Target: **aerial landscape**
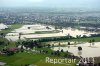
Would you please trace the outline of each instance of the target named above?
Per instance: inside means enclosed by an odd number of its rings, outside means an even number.
[[[99,2],[100,2],[99,0],[90,0],[92,1],[86,0],[74,0],[76,1],[70,0],[0,0],[0,66],[100,66],[100,10],[99,6],[100,6]]]

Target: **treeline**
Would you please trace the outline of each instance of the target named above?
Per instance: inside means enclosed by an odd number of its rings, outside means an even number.
[[[43,38],[38,39],[39,42],[43,42],[54,41],[64,40],[75,39],[74,37],[70,36],[63,36],[61,37],[55,37]]]
[[[100,34],[91,34],[90,38],[91,37],[100,37]]]
[[[86,38],[99,37],[100,37],[100,34],[91,34],[91,36],[85,36],[87,35],[80,36],[82,35],[76,35],[76,37],[73,37],[69,35],[60,37],[50,37],[48,38],[49,37],[45,38],[41,38],[37,40],[37,41],[41,43],[42,42],[57,41],[63,40],[67,40],[76,39]]]
[[[80,22],[79,24],[74,22],[50,22],[46,23],[42,23],[44,24],[57,26],[70,27],[80,26],[89,27],[96,27],[94,28],[99,27],[100,27],[100,24],[96,24],[95,22],[95,24],[91,23],[82,23]]]

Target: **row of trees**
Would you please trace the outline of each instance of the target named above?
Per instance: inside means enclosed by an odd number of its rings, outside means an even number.
[[[95,42],[94,44],[95,40],[96,39],[93,39],[89,41],[90,45],[90,46],[94,46]]]
[[[5,33],[0,33],[0,37],[3,38],[5,37]]]

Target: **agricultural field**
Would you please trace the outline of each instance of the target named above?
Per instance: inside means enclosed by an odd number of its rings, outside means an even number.
[[[0,31],[1,33],[5,33],[5,34],[4,38],[1,34],[0,40],[1,44],[0,47],[0,51],[4,50],[5,49],[16,48],[20,48],[20,49],[17,53],[13,53],[15,54],[8,56],[10,55],[0,55],[0,62],[5,62],[7,66],[26,66],[24,65],[43,66],[45,65],[50,66],[54,65],[57,66],[74,66],[78,63],[79,59],[78,60],[77,58],[75,63],[69,63],[71,64],[65,63],[61,64],[57,63],[58,64],[50,63],[46,63],[46,57],[55,58],[63,58],[71,56],[70,59],[74,54],[76,58],[81,56],[84,57],[98,57],[100,55],[99,53],[95,53],[94,56],[92,51],[99,51],[100,49],[100,37],[92,37],[78,38],[75,36],[79,35],[83,36],[84,35],[90,36],[90,34],[98,34],[95,32],[89,32],[81,30],[75,29],[70,28],[56,29],[52,26],[47,26],[49,27],[42,25],[23,25],[15,24],[17,25],[12,25],[8,26],[9,29]],[[78,47],[82,47],[82,52],[78,51]],[[69,38],[68,40],[68,36],[71,36],[75,38]],[[91,42],[90,44],[90,40],[94,40],[94,42]],[[57,52],[58,52],[58,54],[54,54]],[[89,53],[84,53],[87,52]],[[3,45],[2,43],[3,41]],[[73,33],[74,32],[76,33]],[[92,55],[89,55],[90,54]]]

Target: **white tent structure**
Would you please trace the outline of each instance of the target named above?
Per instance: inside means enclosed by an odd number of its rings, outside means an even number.
[[[0,30],[8,28],[6,24],[5,26],[2,22],[0,25]]]

